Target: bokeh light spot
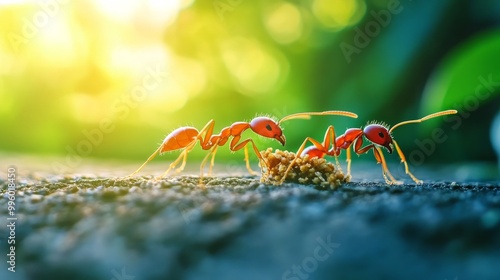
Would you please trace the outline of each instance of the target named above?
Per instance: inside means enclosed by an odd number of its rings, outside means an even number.
[[[179,0],[171,0],[167,1],[161,0],[147,0],[146,4],[148,9],[147,15],[159,26],[164,26],[169,25],[173,23],[177,17],[178,13],[181,8],[181,4]]]
[[[283,44],[287,44],[293,42],[298,39],[302,35],[303,31],[303,25],[302,18],[300,12],[297,7],[289,3],[282,3],[273,7],[267,16],[265,20],[265,25],[268,31],[275,41]]]
[[[104,1],[100,0],[95,0],[94,3],[98,9],[100,11],[107,17],[117,21],[121,21],[125,22],[131,20],[135,14],[139,9],[141,2],[134,0],[108,0]]]
[[[281,71],[279,62],[273,56],[269,51],[255,41],[240,37],[227,39],[222,45],[222,58],[229,72],[235,80],[238,88],[240,88],[243,94],[251,96],[267,93],[275,86]]]
[[[177,57],[174,63],[175,72],[170,73],[170,77],[168,82],[172,84],[178,84],[178,87],[188,94],[190,98],[194,97],[201,93],[205,87],[207,79],[206,78],[206,73],[204,68],[197,60],[186,58]]]
[[[362,0],[315,0],[313,4],[312,9],[314,14],[324,27],[335,30],[339,30],[351,25],[356,24],[366,12],[366,3]]]
[[[104,117],[107,110],[104,103],[99,98],[99,97],[81,93],[75,93],[75,94],[67,96],[68,107],[72,109],[70,111],[76,121],[85,124],[92,124],[97,123]]]
[[[169,66],[170,56],[168,49],[161,45],[160,43],[142,46],[131,46],[127,48],[122,47],[122,48],[117,47],[111,49],[111,53],[109,53],[109,62],[103,65],[107,68],[107,72],[112,76],[115,76],[116,78],[126,76],[128,75],[128,79],[134,78],[141,79],[143,78],[145,69],[156,66],[161,67],[164,69]]]
[[[36,39],[39,44],[37,45],[31,45],[33,50],[40,61],[42,65],[46,65],[49,67],[72,67],[79,59],[79,54],[75,45],[75,41],[72,32],[77,36],[77,30],[72,30],[65,18],[61,16],[50,19],[50,24],[43,28],[40,28],[39,35]]]
[[[193,4],[194,0],[181,0],[180,5],[182,9],[183,9],[187,8]]]

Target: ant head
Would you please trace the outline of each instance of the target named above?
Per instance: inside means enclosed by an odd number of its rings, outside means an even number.
[[[370,124],[365,127],[363,131],[366,138],[370,141],[377,145],[385,147],[388,151],[390,153],[392,153],[392,137],[389,132],[387,128],[387,127],[384,126],[379,124]]]
[[[256,117],[250,122],[250,126],[253,131],[258,134],[265,137],[269,138],[273,138],[277,140],[284,146],[286,141],[281,128],[278,123],[274,120],[270,118],[266,117]]]

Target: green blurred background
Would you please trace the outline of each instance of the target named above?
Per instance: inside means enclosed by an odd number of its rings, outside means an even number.
[[[0,1],[0,128],[1,134],[0,151],[6,154],[27,154],[66,157],[68,162],[61,167],[78,168],[79,159],[106,158],[141,162],[149,156],[168,133],[177,127],[189,125],[201,128],[211,119],[216,120],[216,131],[236,121],[249,121],[257,115],[270,115],[278,118],[301,111],[346,110],[359,114],[358,120],[332,116],[290,121],[283,124],[288,141],[286,148],[295,151],[307,135],[321,140],[328,125],[334,124],[339,135],[349,127],[361,127],[372,119],[392,124],[446,109],[458,109],[463,114],[396,130],[394,135],[406,153],[418,158],[418,149],[425,155],[424,162],[496,161],[493,144],[500,142],[498,133],[491,127],[494,116],[499,112],[500,74],[500,1],[448,0],[435,1],[335,0],[282,1],[256,0],[169,0],[21,1]],[[438,126],[447,137],[428,153],[415,142],[428,140]],[[255,137],[248,131],[244,135],[255,139],[260,149],[281,147],[277,141]],[[242,159],[244,155],[231,155],[226,146],[218,150],[217,163],[229,159]],[[207,153],[196,147],[190,156],[191,162]]]

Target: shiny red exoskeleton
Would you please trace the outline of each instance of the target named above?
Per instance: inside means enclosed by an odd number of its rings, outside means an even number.
[[[394,129],[400,126],[413,123],[419,123],[429,119],[445,115],[456,114],[457,110],[447,110],[432,114],[416,120],[405,121],[397,124],[390,129],[384,125],[375,123],[367,125],[364,129],[356,128],[347,129],[345,133],[337,137],[335,135],[334,126],[329,126],[327,130],[322,143],[308,136],[295,154],[302,156],[308,155],[310,157],[323,157],[326,155],[333,156],[337,159],[342,150],[346,150],[347,172],[346,176],[350,176],[351,152],[350,147],[352,146],[355,153],[360,155],[372,150],[374,154],[376,161],[381,164],[384,178],[387,184],[399,184],[400,182],[396,180],[389,171],[381,148],[385,148],[391,154],[395,148],[405,167],[405,171],[418,185],[423,182],[416,178],[409,170],[404,154],[391,134]],[[282,184],[286,176],[296,162],[297,157],[291,163],[286,170],[281,182]],[[369,144],[363,147],[364,139],[368,140]],[[314,145],[305,148],[308,141]]]
[[[218,147],[224,145],[229,141],[229,147],[231,151],[237,151],[244,148],[246,166],[249,172],[254,175],[256,174],[250,167],[247,144],[251,144],[256,155],[259,159],[262,166],[267,166],[267,162],[264,160],[252,139],[241,140],[242,133],[248,129],[250,129],[255,133],[264,137],[275,139],[285,146],[286,140],[280,125],[283,121],[294,119],[308,119],[312,116],[317,115],[339,115],[351,117],[357,117],[357,115],[349,112],[341,111],[325,111],[323,112],[308,112],[293,114],[285,117],[278,121],[263,116],[254,118],[249,122],[236,122],[229,126],[222,129],[219,134],[213,134],[215,121],[211,120],[200,130],[193,127],[181,127],[171,132],[157,149],[131,176],[137,173],[150,161],[159,153],[182,149],[181,153],[175,161],[171,163],[169,167],[160,178],[164,176],[182,160],[182,165],[176,170],[179,172],[183,170],[186,163],[187,155],[196,145],[199,141],[202,150],[211,150],[203,160],[200,167],[201,170],[200,183],[203,176],[203,169],[209,156],[211,155],[210,174],[214,163],[215,155]]]

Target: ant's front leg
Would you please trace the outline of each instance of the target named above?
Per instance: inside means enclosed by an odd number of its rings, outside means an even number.
[[[327,153],[328,153],[328,146],[325,147],[324,144],[321,143],[314,139],[310,137],[307,137],[299,148],[294,158],[287,168],[278,184],[280,185],[283,184],[289,172],[290,172],[292,168],[295,164],[299,157],[301,157],[307,143],[307,142],[311,142],[318,151],[323,155]]]
[[[404,165],[406,174],[408,174],[416,184],[422,184],[423,182],[423,181],[416,178],[409,170],[409,168],[405,157],[402,151],[399,146],[395,140],[393,140],[393,143],[399,156],[401,159],[401,161]]]
[[[238,142],[241,138],[241,136],[234,136],[230,144],[230,150],[233,151],[237,151],[243,148],[245,148],[244,152],[245,156],[246,167],[250,174],[256,176],[259,174],[252,170],[250,165],[248,151],[246,145],[251,142],[254,151],[260,161],[265,163],[267,169],[269,170],[269,166],[260,153],[258,149],[252,139],[247,139],[238,144]],[[262,165],[261,168],[262,170]]]
[[[401,181],[396,180],[389,171],[387,166],[386,161],[380,148],[378,147],[374,147],[373,149],[374,155],[378,163],[380,163],[382,167],[383,171],[383,175],[385,180],[387,184],[392,185],[392,184],[396,185],[400,185],[404,183]]]
[[[346,149],[346,156],[347,168],[347,172],[345,176],[346,178],[351,177],[351,151],[350,147]]]
[[[206,162],[211,155],[211,158],[208,175],[210,176],[212,172],[212,170],[214,163],[215,156],[218,146],[219,145],[214,145],[214,146],[210,151],[204,158],[200,166],[200,177],[204,176],[203,175],[203,172]]]
[[[250,174],[254,176],[259,176],[257,175],[259,174],[252,170],[250,165],[249,158],[248,148],[245,144],[244,149],[244,153],[246,165],[246,167]],[[264,167],[262,163],[263,162],[265,166],[265,168],[269,169],[268,163],[263,159],[259,158],[259,165],[262,173]],[[260,153],[259,154],[260,156]]]

